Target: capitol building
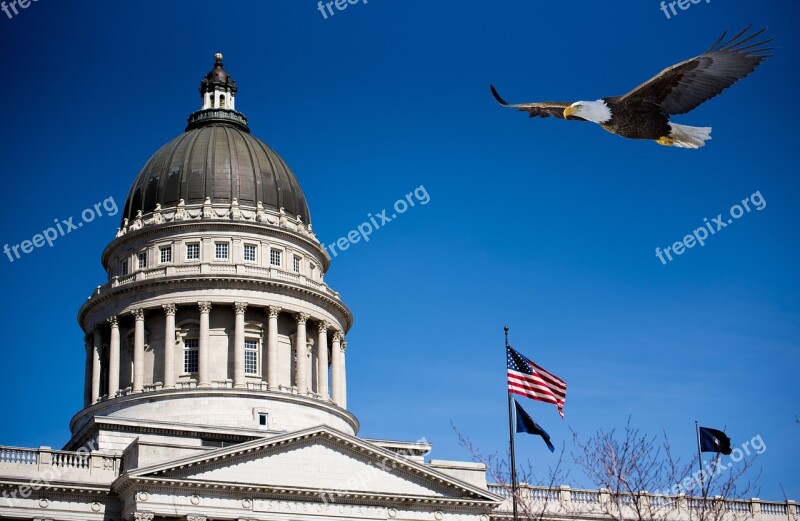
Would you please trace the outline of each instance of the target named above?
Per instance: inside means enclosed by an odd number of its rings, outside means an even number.
[[[426,442],[358,438],[359,421],[347,408],[347,336],[354,318],[338,293],[324,282],[331,259],[313,233],[309,208],[298,180],[278,154],[250,133],[247,119],[236,107],[237,87],[217,54],[213,68],[200,82],[201,109],[189,116],[186,131],[157,150],[133,180],[123,211],[120,229],[100,256],[108,277],[79,308],[78,319],[85,336],[84,408],[70,420],[71,438],[60,449],[0,447],[0,520],[74,521],[239,521],[488,521],[511,518],[506,488],[488,483],[483,464],[429,459],[432,446]],[[608,519],[602,491],[525,488],[530,505],[542,504],[541,516],[553,519]],[[730,510],[764,521],[797,521],[795,504],[751,501]],[[687,501],[674,497],[672,519],[692,519]]]

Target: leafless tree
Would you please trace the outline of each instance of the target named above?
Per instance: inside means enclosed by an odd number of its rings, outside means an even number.
[[[566,445],[562,443],[558,459],[554,467],[548,467],[545,473],[537,473],[530,461],[517,464],[517,480],[519,485],[517,491],[518,519],[541,521],[555,514],[566,513],[568,506],[559,501],[558,490],[560,485],[566,483],[569,473],[563,469],[563,463]],[[485,465],[489,481],[503,488],[503,495],[511,500],[513,495],[511,479],[510,454],[506,453],[502,457],[497,453],[486,455],[482,453],[451,423],[460,443],[471,455],[475,461]],[[537,487],[536,491],[530,487]]]
[[[615,520],[664,521],[675,508],[688,508],[689,520],[694,521],[742,521],[751,515],[746,503],[737,503],[729,500],[743,497],[756,491],[755,481],[744,482],[744,477],[753,464],[753,457],[745,458],[743,452],[736,462],[732,459],[726,463],[717,458],[701,472],[692,472],[698,462],[696,456],[685,462],[673,456],[666,433],[661,440],[656,436],[649,436],[632,427],[630,417],[622,432],[599,430],[584,442],[573,430],[575,451],[572,458],[594,485],[606,491],[607,496],[601,503],[604,513]]]

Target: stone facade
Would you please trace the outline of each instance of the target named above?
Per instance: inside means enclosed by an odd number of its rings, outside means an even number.
[[[346,339],[353,317],[339,295],[323,281],[331,261],[312,231],[307,206],[295,176],[270,148],[250,135],[246,117],[235,111],[236,84],[224,70],[221,55],[201,84],[202,109],[190,116],[186,132],[157,151],[133,183],[119,231],[101,255],[109,279],[94,290],[77,315],[85,336],[84,408],[70,422],[72,437],[61,450],[0,447],[0,519],[95,520],[99,521],[337,519],[343,518],[410,521],[486,521],[501,498],[488,491],[483,466],[456,462],[424,463],[430,444],[358,439],[359,421],[347,410]]]

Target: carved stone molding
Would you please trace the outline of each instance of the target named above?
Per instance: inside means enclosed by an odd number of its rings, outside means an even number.
[[[295,319],[298,325],[305,325],[307,321],[310,317],[310,315],[306,313],[298,313],[296,314],[295,315]]]
[[[237,314],[245,314],[248,304],[243,302],[234,302],[234,307],[236,315]]]
[[[134,317],[136,321],[143,321],[145,316],[144,310],[140,308],[139,309],[135,309],[131,312]]]
[[[317,328],[319,333],[322,333],[326,331],[329,327],[329,323],[326,321],[322,321],[318,323]]]
[[[133,513],[134,521],[153,521],[154,517],[154,513],[150,512],[135,512]]]
[[[112,316],[108,318],[107,321],[112,328],[117,327],[118,327],[119,323],[118,322],[118,316]]]
[[[167,316],[173,316],[176,314],[176,310],[177,308],[176,304],[170,303],[171,304],[166,304],[162,305],[162,307],[164,311]]]
[[[276,306],[269,306],[269,307],[266,311],[268,312],[269,318],[277,318],[281,312],[283,308]]]
[[[334,342],[340,342],[342,338],[342,336],[341,332],[337,331],[336,330],[333,334],[332,339]]]
[[[190,514],[186,516],[186,521],[207,521],[207,517],[206,516]]]
[[[209,314],[212,308],[212,303],[207,301],[203,301],[205,302],[198,302],[198,306],[201,314]]]

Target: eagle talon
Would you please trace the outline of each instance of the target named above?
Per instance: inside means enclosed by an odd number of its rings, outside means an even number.
[[[663,136],[656,140],[658,144],[666,146],[673,146],[674,142],[672,138],[665,136]]]

